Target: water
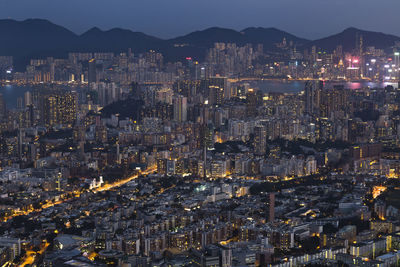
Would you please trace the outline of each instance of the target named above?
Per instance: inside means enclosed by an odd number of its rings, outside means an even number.
[[[24,92],[30,91],[33,89],[28,85],[24,86],[10,85],[3,85],[5,86],[0,85],[0,94],[2,94],[7,107],[7,109],[12,109],[17,107],[17,99],[21,97],[23,100],[24,96]]]
[[[264,92],[271,92],[292,93],[297,93],[304,90],[305,85],[305,81],[296,81],[274,80],[265,80],[261,81],[249,81],[250,86],[253,87],[258,88]],[[344,85],[344,88],[353,90],[367,87],[372,88],[383,88],[389,85],[395,86],[393,87],[398,88],[398,83],[378,82],[371,82],[364,81],[360,82],[325,82],[325,88],[331,88],[335,85]]]
[[[24,99],[24,93],[28,91],[32,91],[33,87],[30,85],[16,85],[9,84],[5,85],[0,85],[0,95],[1,93],[6,104],[7,109],[15,109],[17,106],[17,102],[18,98],[22,98],[23,101]],[[68,85],[59,85],[59,88],[65,89],[69,88],[71,89],[73,88],[66,86]],[[73,89],[78,91],[82,88],[80,87],[75,87]]]

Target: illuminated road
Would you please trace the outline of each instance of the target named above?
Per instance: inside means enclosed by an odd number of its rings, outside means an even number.
[[[23,266],[21,267],[28,265],[32,265],[34,262],[36,257],[36,253],[33,251],[27,251],[23,260],[25,260],[18,266]]]
[[[134,175],[128,178],[121,180],[115,182],[110,184],[106,184],[100,187],[93,189],[93,192],[97,193],[98,192],[106,191],[114,188],[119,187],[139,177],[139,175],[148,175],[153,173],[156,172],[156,167],[152,167],[143,172],[142,172],[139,174]]]
[[[44,253],[49,245],[51,245],[47,242],[41,245],[41,249],[37,252],[31,250],[27,250],[24,259],[23,257],[23,262],[18,265],[23,267],[23,266],[35,264],[34,263],[36,259],[36,257],[38,254],[40,255]]]
[[[15,217],[22,215],[27,215],[33,212],[39,212],[51,207],[61,204],[66,201],[80,197],[81,193],[79,192],[70,192],[64,194],[60,196],[60,200],[53,202],[48,202],[43,204],[41,208],[36,210],[32,209],[26,211],[22,211],[14,214],[3,219],[3,221],[7,221]],[[139,177],[141,175],[148,175],[156,172],[157,168],[154,166],[140,173],[124,179],[115,182],[110,184],[106,184],[93,190],[94,193],[101,192],[109,190],[120,187]],[[46,242],[41,245],[40,251],[36,252],[32,250],[27,250],[25,255],[21,263],[17,266],[27,266],[32,265],[35,263],[38,254],[40,255],[44,253],[49,245],[50,244]],[[62,198],[72,193],[74,196],[71,198]],[[88,189],[87,192],[91,192]]]
[[[386,191],[387,187],[385,186],[375,186],[373,189],[372,194],[374,199],[375,199],[381,195],[382,193]]]
[[[80,197],[81,193],[77,191],[65,193],[60,196],[60,200],[54,201],[49,201],[43,204],[40,209],[30,209],[25,211],[21,211],[17,212],[12,215],[3,218],[1,221],[6,222],[9,220],[18,216],[31,214],[33,212],[39,212],[49,208],[63,203],[66,201]],[[156,172],[157,168],[154,166],[144,171],[127,178],[120,180],[110,184],[104,184],[103,186],[93,189],[92,192],[96,193],[110,190],[124,185],[133,180],[138,178],[141,175],[148,175]],[[72,193],[74,196],[67,199],[67,195]],[[87,192],[91,192],[88,189]]]

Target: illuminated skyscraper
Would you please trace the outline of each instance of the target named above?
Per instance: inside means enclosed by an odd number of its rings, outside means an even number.
[[[174,116],[174,120],[180,122],[188,121],[187,120],[187,98],[180,95],[176,96],[175,96],[173,100]]]
[[[222,77],[212,77],[214,78],[210,78],[203,81],[203,91],[204,89],[206,95],[208,95],[209,99],[209,104],[212,105],[221,105],[223,102],[224,98],[229,98],[231,94],[228,94],[227,82],[226,78]]]
[[[394,62],[397,68],[400,67],[400,53],[399,51],[395,51],[397,52],[394,52]]]
[[[255,117],[257,114],[257,95],[254,89],[249,89],[248,93],[246,95],[246,113],[247,117]]]
[[[309,115],[313,115],[318,114],[319,110],[320,103],[320,99],[323,87],[323,82],[321,81],[311,82],[313,81],[307,81],[305,87],[305,113]]]
[[[345,112],[349,109],[348,100],[348,90],[344,89],[344,86],[334,86],[334,88],[321,91],[319,110],[319,115],[326,118],[330,117],[335,113],[342,111],[340,112]]]
[[[179,80],[181,81],[176,81],[173,87],[174,91],[179,94],[185,96],[189,98],[196,95],[198,92],[200,85],[200,81],[194,80],[196,81],[188,80]]]
[[[313,113],[314,107],[313,102],[314,88],[312,82],[308,81],[307,81],[305,85],[305,113],[310,115]]]
[[[58,114],[57,107],[57,97],[52,95],[48,96],[45,96],[42,101],[43,101],[42,112],[41,111],[42,122],[47,126],[52,126],[56,124],[57,122],[57,112]]]
[[[41,108],[40,106],[41,115],[40,113],[42,123],[47,127],[51,127],[59,124],[61,125],[72,126],[76,120],[77,112],[77,95],[73,92],[59,92],[57,93],[46,94],[41,96]]]
[[[364,61],[363,57],[364,53],[364,45],[363,38],[362,34],[357,33],[356,36],[356,50],[358,58],[358,60],[360,68],[360,74],[362,78],[364,75]]]
[[[266,151],[267,143],[267,131],[265,127],[261,125],[259,125],[254,128],[254,153],[258,155],[265,155]]]

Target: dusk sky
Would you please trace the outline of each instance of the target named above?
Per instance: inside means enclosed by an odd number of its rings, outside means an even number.
[[[98,26],[102,29],[109,29],[115,27],[121,27],[165,38],[186,34],[192,31],[214,26],[226,27],[240,30],[249,26],[276,27],[302,37],[313,39],[339,32],[345,28],[352,26],[364,29],[400,35],[400,29],[397,24],[400,7],[400,0],[200,0],[56,0],[0,0],[0,18],[10,18],[20,20],[28,18],[43,18],[66,27],[77,33],[81,33],[94,26]]]

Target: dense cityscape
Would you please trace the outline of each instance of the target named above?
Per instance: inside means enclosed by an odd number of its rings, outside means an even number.
[[[241,266],[400,266],[400,41],[396,41],[388,48],[377,48],[368,44],[363,34],[351,29],[351,44],[338,45],[332,51],[316,46],[306,47],[284,38],[267,49],[261,44],[216,42],[199,59],[189,53],[181,60],[171,61],[168,55],[153,49],[141,52],[128,49],[119,53],[100,51],[82,52],[70,51],[66,57],[31,57],[21,69],[21,61],[15,62],[15,56],[0,54],[0,84],[4,90],[20,92],[12,102],[0,93],[0,266],[133,266],[148,267],[197,266],[218,267]],[[184,43],[174,43],[175,47],[185,47]]]

